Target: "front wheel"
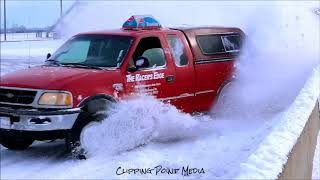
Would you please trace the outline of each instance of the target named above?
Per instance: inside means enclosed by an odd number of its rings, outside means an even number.
[[[29,148],[29,147],[34,141],[35,140],[27,139],[17,139],[6,137],[1,137],[1,144],[5,147],[11,150],[24,150],[28,148]]]
[[[67,140],[68,143],[70,147],[73,158],[83,160],[81,159],[86,159],[86,154],[85,150],[81,145],[81,134],[84,128],[88,126],[93,122],[100,122],[106,118],[108,109],[112,107],[114,103],[110,101],[105,99],[99,99],[91,102],[82,110],[84,110],[79,116],[77,121],[71,130],[70,135]]]
[[[68,137],[67,141],[69,145],[69,149],[71,150],[72,157],[76,159],[83,160],[87,159],[86,158],[86,152],[84,148],[82,146],[81,137],[83,133],[83,130],[92,123],[95,122],[99,122],[101,121],[106,117],[102,115],[91,115],[87,113],[83,113],[81,116],[79,120],[79,123],[74,126],[70,133],[70,137]]]

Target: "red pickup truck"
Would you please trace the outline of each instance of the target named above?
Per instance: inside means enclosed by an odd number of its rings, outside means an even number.
[[[239,28],[211,27],[171,28],[162,28],[154,18],[145,16],[133,16],[123,24],[123,28],[119,30],[84,33],[76,35],[69,40],[52,55],[49,54],[44,65],[23,70],[2,76],[0,83],[0,140],[2,145],[10,149],[19,150],[28,148],[36,140],[43,140],[64,139],[73,147],[79,146],[81,130],[92,121],[100,121],[106,117],[105,109],[120,100],[134,96],[140,93],[154,96],[160,100],[171,103],[183,111],[189,113],[206,111],[210,109],[223,86],[231,80],[233,75],[235,58],[239,53],[244,34]]]

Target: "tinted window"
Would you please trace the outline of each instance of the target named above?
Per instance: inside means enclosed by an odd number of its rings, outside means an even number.
[[[216,54],[230,52],[239,52],[241,47],[241,40],[240,35],[236,34],[231,34],[229,35],[200,35],[196,37],[197,39],[198,44],[203,54]]]
[[[188,64],[187,55],[186,57],[185,47],[183,43],[180,38],[176,35],[168,35],[167,38],[167,40],[169,44],[170,49],[174,59],[175,64],[178,66],[183,66]]]
[[[116,36],[94,35],[84,35],[82,36],[78,36],[68,41],[54,53],[50,59],[55,60],[62,64],[78,64],[103,67],[119,67],[128,51],[130,46],[132,42],[132,38],[125,36]]]
[[[241,44],[240,36],[238,35],[226,35],[221,37],[223,42],[224,46],[226,52],[238,52],[240,50]]]
[[[211,54],[224,53],[225,51],[220,35],[200,35],[196,37],[198,42],[198,44],[203,54]]]

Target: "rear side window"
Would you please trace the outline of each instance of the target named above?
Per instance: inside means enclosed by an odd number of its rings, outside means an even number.
[[[241,40],[240,35],[236,34],[224,35],[213,34],[215,35],[200,35],[196,36],[197,41],[200,48],[203,54],[208,55],[224,53],[233,52],[239,52],[240,50],[241,44]]]
[[[224,47],[226,52],[238,52],[240,51],[241,43],[240,36],[238,35],[227,35],[225,36],[221,36]]]
[[[196,37],[197,39],[198,44],[203,54],[214,54],[223,53],[225,52],[224,47],[222,42],[221,37],[220,35],[200,35]]]
[[[168,35],[167,38],[167,40],[169,44],[170,49],[174,59],[175,64],[178,66],[184,66],[188,64],[188,60],[186,54],[185,48],[183,43],[180,38],[176,35]]]

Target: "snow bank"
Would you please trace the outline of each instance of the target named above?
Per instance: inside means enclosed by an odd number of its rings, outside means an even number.
[[[320,93],[320,67],[316,68],[313,74],[308,80],[306,84],[297,97],[292,105],[288,107],[287,111],[283,112],[278,120],[278,122],[271,131],[269,135],[265,138],[256,151],[250,155],[247,162],[241,164],[241,170],[239,176],[236,178],[243,179],[276,179],[278,175],[282,170],[283,165],[287,162],[288,155],[295,144],[301,133],[319,97]]]

